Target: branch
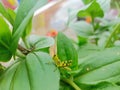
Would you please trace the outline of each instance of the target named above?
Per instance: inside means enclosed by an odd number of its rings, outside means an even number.
[[[26,55],[32,51],[30,50],[29,50],[23,47],[19,44],[18,45],[18,50],[20,51],[25,55]]]

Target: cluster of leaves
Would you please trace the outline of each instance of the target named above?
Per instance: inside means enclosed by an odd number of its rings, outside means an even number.
[[[9,9],[4,8],[2,4],[0,2],[0,14],[1,12],[0,19],[0,61],[5,62],[9,61],[12,57],[12,55],[15,59],[15,62],[9,67],[8,67],[5,69],[1,64],[0,69],[0,90],[31,90],[29,89],[38,90],[38,89],[45,90],[49,90],[47,89],[53,90],[57,90],[59,87],[59,80],[60,78],[58,70],[57,69],[54,73],[54,69],[57,67],[53,64],[46,65],[50,62],[53,61],[49,54],[48,53],[48,47],[49,47],[54,44],[54,39],[49,37],[45,37],[35,36],[34,35],[30,36],[29,35],[31,31],[31,23],[33,15],[36,10],[41,7],[47,3],[47,0],[21,0],[20,5],[16,13],[13,11]],[[22,39],[22,43],[19,44],[20,38]],[[51,81],[53,82],[55,83],[51,83]],[[46,86],[47,84],[47,88]]]
[[[119,17],[114,20],[108,20],[104,18],[104,14],[109,11],[110,4],[110,0],[94,0],[88,4],[77,12],[77,18],[84,18],[89,17],[91,22],[81,21],[74,21],[72,16],[69,21],[68,26],[76,32],[78,38],[78,42],[77,46],[80,48],[75,48],[74,44],[71,39],[70,39],[65,35],[61,32],[59,32],[55,40],[50,37],[42,36],[30,35],[31,29],[31,24],[34,11],[46,4],[47,0],[21,0],[20,5],[16,13],[9,9],[5,9],[0,2],[0,11],[1,15],[0,16],[0,61],[5,62],[9,61],[13,56],[15,59],[14,63],[9,67],[6,68],[0,65],[0,90],[75,90],[120,90],[120,70],[119,72],[120,64],[120,46],[115,46],[115,42],[119,40],[120,31],[119,30],[120,26]],[[50,56],[49,51],[49,47],[53,45],[56,39],[56,53],[57,57],[56,61]],[[72,61],[70,65],[66,66],[68,61]],[[22,43],[19,44],[20,39],[22,39]],[[105,33],[109,33],[106,37]]]
[[[75,83],[83,90],[118,90],[120,89],[119,82],[120,82],[118,78],[119,78],[119,67],[120,53],[119,55],[120,49],[119,51],[120,47],[119,40],[120,42],[119,34],[120,36],[120,30],[119,13],[118,16],[116,18],[112,19],[112,17],[108,19],[104,16],[110,11],[110,4],[111,0],[83,0],[86,5],[81,9],[76,11],[76,13],[75,12],[71,12],[70,21],[68,26],[76,33],[78,40],[77,45],[76,43],[74,44],[78,46],[78,65],[79,73],[78,71],[76,75],[75,73],[74,79]],[[86,22],[84,18],[88,18],[86,17],[91,17],[91,22]],[[73,15],[76,14],[77,16],[77,20],[78,21],[74,20]],[[111,61],[112,59],[112,63]],[[116,61],[117,59],[117,63]]]

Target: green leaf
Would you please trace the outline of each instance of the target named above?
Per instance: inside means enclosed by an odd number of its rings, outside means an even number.
[[[78,82],[85,84],[96,84],[104,81],[113,82],[111,83],[115,82],[114,83],[120,82],[120,70],[119,72],[120,66],[120,47],[116,47],[112,48],[109,48],[102,51],[95,53],[97,54],[93,53],[93,54],[82,59],[83,58],[79,59],[83,62],[79,63],[79,69],[81,70],[75,77]]]
[[[24,41],[30,33],[32,29],[32,17],[29,22],[24,31],[22,37]]]
[[[5,21],[1,15],[0,18],[0,61],[7,61],[11,59],[12,54],[10,50],[10,47],[9,47],[11,43],[11,33],[8,25]]]
[[[28,41],[30,45],[30,46],[35,48],[35,51],[42,49],[44,49],[49,47],[53,45],[54,45],[54,39],[52,37],[40,36],[35,35],[31,35],[28,39]]]
[[[71,40],[66,37],[63,33],[59,32],[57,38],[57,54],[60,60],[63,61],[68,60],[66,61],[72,60],[72,64],[71,68],[73,69],[77,69],[78,63],[78,55],[76,50],[73,45]]]
[[[9,8],[8,7],[7,11],[13,22],[11,23],[14,23],[16,17],[16,13],[12,10]]]
[[[111,0],[96,0],[100,5],[104,12],[105,12],[109,11],[110,7]],[[83,4],[88,4],[93,1],[95,0],[81,0],[85,3]]]
[[[79,17],[83,17],[90,16],[93,18],[98,17],[103,17],[104,15],[103,11],[100,6],[96,1],[97,0],[94,1],[86,6],[81,10],[79,11],[77,16]]]
[[[106,82],[103,82],[99,84],[91,87],[92,88],[87,90],[120,90],[120,86],[118,86],[114,84]]]
[[[94,34],[94,30],[91,24],[88,23],[84,21],[80,21],[78,22],[74,22],[70,23],[69,27],[74,31],[75,31],[77,35],[81,37],[88,38],[88,37],[93,35]]]
[[[0,62],[0,77],[4,71],[6,69]]]
[[[49,55],[50,51],[49,49],[50,49],[48,46],[47,48],[39,49],[39,51],[48,53]]]
[[[79,47],[78,51],[78,55],[81,63],[81,58],[85,58],[85,57],[98,52],[100,51],[100,48],[93,44],[86,44],[84,45]]]
[[[36,53],[32,53],[28,54],[25,60],[18,60],[20,61],[16,63],[6,70],[6,71],[0,78],[0,90],[58,90],[59,88],[59,80],[60,78],[58,70],[54,71],[56,68],[56,66],[54,64],[50,63],[52,59],[48,54],[40,52],[34,52]]]
[[[1,2],[0,5],[0,12],[13,26],[14,22],[14,21],[9,12],[9,10],[5,9],[3,5],[2,4]],[[11,12],[15,12],[13,11],[11,10]]]
[[[120,86],[117,85],[109,82],[102,82],[95,85],[89,85],[81,84],[77,82],[77,84],[80,88],[81,87],[82,90],[120,90]]]
[[[78,45],[81,46],[87,43],[87,38],[84,38],[79,36],[77,37],[78,39]]]
[[[88,4],[92,1],[94,0],[82,0],[84,4]]]
[[[13,29],[12,43],[11,48],[13,53],[15,53],[16,49],[18,45],[18,42],[20,38],[23,34],[25,29],[26,29],[27,26],[35,11],[36,10],[46,4],[47,0],[21,0],[20,6],[19,6],[16,17]]]
[[[110,9],[111,0],[97,0],[97,1],[100,5],[102,9],[105,13],[109,11]]]

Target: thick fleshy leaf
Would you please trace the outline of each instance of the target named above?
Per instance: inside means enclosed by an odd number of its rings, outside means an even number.
[[[66,37],[63,33],[59,32],[57,38],[57,54],[61,61],[63,61],[68,60],[66,61],[72,60],[72,64],[71,68],[76,69],[77,69],[78,63],[78,56],[77,52],[72,43],[71,40]]]
[[[74,22],[70,23],[69,27],[74,31],[75,31],[77,35],[82,37],[86,37],[86,38],[93,35],[94,34],[94,30],[92,26],[92,25],[84,21],[80,21],[78,22]]]
[[[10,14],[9,15],[9,11],[6,9],[4,7],[1,2],[0,5],[0,12],[13,26],[14,21]],[[11,10],[11,12],[15,12],[13,11]]]
[[[75,76],[77,77],[75,77],[78,82],[86,84],[96,84],[104,81],[108,81],[112,83],[115,83],[120,82],[120,70],[119,72],[120,66],[120,47],[115,47],[113,48],[105,49],[105,50],[95,53],[97,54],[93,53],[92,55],[88,56],[85,57],[80,59],[82,61],[79,65],[79,69],[82,70]]]
[[[16,49],[18,45],[18,42],[20,38],[23,34],[27,26],[35,11],[36,10],[46,4],[47,0],[21,0],[20,5],[18,9],[14,25],[13,30],[12,43],[11,48],[13,53],[15,53]]]
[[[98,2],[95,1],[97,0],[95,0],[89,4],[83,8],[83,9],[79,11],[77,16],[80,17],[91,16],[92,18],[99,17],[103,17],[104,15],[103,11],[100,6]]]
[[[28,39],[28,41],[32,48],[33,47],[36,49],[34,50],[38,50],[50,47],[51,46],[54,44],[54,39],[52,37],[40,36],[35,35],[31,35]]]
[[[60,78],[58,70],[54,71],[56,68],[56,66],[54,64],[50,63],[52,59],[48,54],[40,52],[34,52],[36,53],[32,53],[28,54],[28,55],[25,60],[18,60],[20,61],[16,63],[6,70],[6,72],[1,76],[0,81],[0,90],[58,90],[59,88],[59,80]]]
[[[10,50],[11,37],[11,33],[9,27],[9,26],[5,21],[1,15],[0,18],[0,61],[6,61],[10,60],[10,59],[12,55],[10,54],[12,54]]]

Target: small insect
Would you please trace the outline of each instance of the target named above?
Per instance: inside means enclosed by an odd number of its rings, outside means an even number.
[[[67,70],[72,70],[68,67],[72,65],[72,60],[66,61],[68,60],[64,61],[61,61],[56,54],[55,56],[54,54],[53,59],[57,67],[63,68]]]

